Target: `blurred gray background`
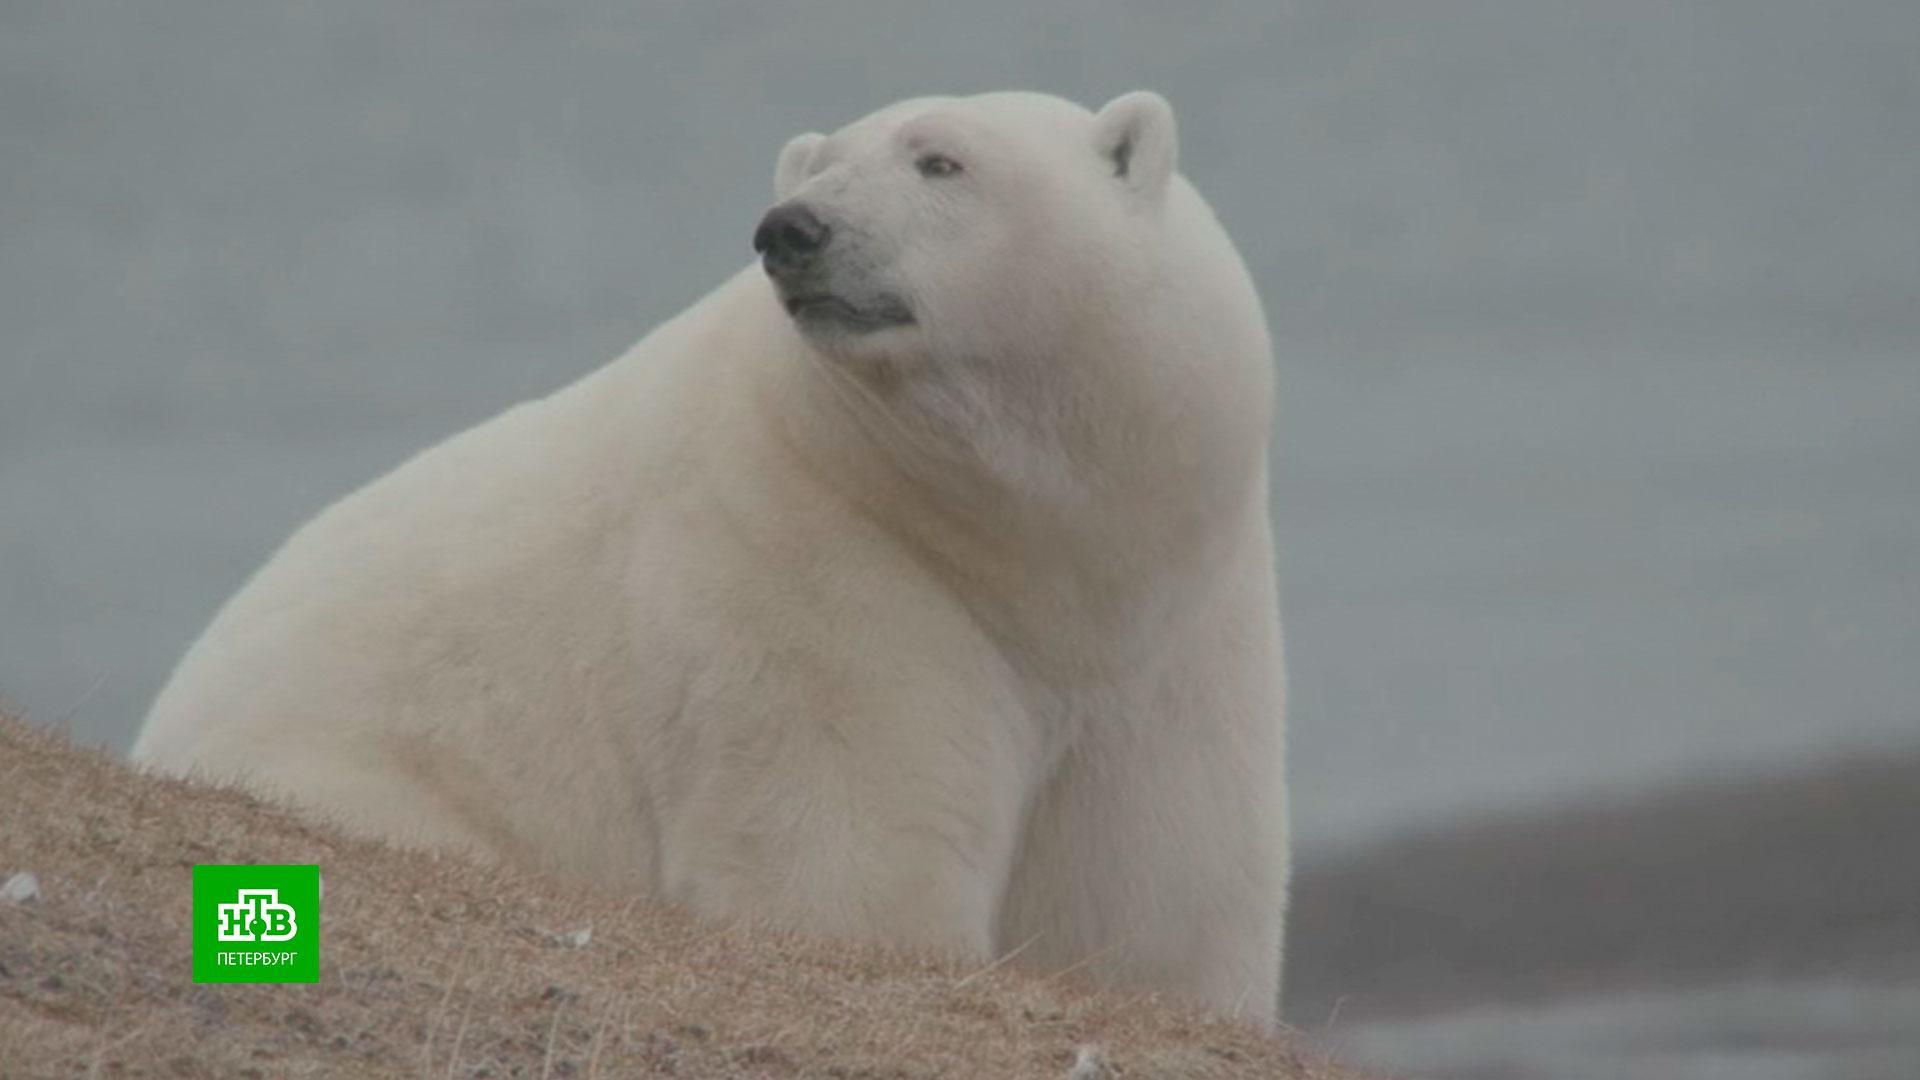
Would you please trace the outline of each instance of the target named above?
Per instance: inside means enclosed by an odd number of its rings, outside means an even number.
[[[1274,484],[1292,679],[1292,789],[1301,862],[1287,1016],[1338,1054],[1431,1076],[1920,1076],[1920,293],[1920,4],[1550,2],[1159,4],[611,4],[0,0],[0,698],[85,740],[125,747],[159,681],[215,608],[299,521],[422,446],[591,370],[743,265],[781,142],[908,95],[1027,86],[1098,104],[1141,85],[1166,92],[1180,115],[1183,167],[1213,202],[1255,273],[1273,321],[1283,395]]]

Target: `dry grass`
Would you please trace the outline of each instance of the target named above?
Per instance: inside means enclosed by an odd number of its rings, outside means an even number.
[[[39,875],[42,897],[26,904],[0,899],[0,1077],[56,1076],[763,1077],[1261,1077],[1333,1080],[1355,1077],[1276,1037],[1139,999],[1087,993],[1060,979],[984,971],[704,924],[664,907],[344,837],[239,792],[138,775],[105,755],[0,717],[0,879],[23,869]],[[196,985],[190,980],[190,867],[197,863],[319,863],[326,881],[318,985]],[[591,926],[591,942],[574,948],[557,935]]]

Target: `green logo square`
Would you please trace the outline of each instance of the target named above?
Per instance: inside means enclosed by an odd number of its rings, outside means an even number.
[[[193,980],[197,983],[315,983],[319,981],[319,922],[320,879],[318,865],[197,865],[193,867]]]

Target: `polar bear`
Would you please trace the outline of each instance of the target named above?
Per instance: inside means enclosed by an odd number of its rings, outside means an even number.
[[[775,203],[752,237],[760,258],[609,366],[429,449],[307,523],[219,613],[158,696],[133,755],[158,769],[235,779],[395,842],[455,849],[655,896],[706,915],[1083,975],[1261,1020],[1275,1013],[1288,856],[1282,770],[1282,662],[1266,481],[1273,398],[1269,334],[1248,271],[1205,201],[1176,170],[1176,120],[1161,96],[1135,91],[1095,112],[1033,92],[905,100],[835,132],[796,136],[777,157]]]

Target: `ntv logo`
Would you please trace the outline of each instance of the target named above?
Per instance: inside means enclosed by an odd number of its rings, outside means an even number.
[[[236,902],[217,905],[218,917],[217,940],[224,942],[279,942],[291,940],[298,934],[294,908],[280,902],[277,889],[239,889]]]
[[[195,982],[318,982],[321,919],[319,870],[315,864],[297,865],[197,865],[193,867],[193,978]]]

